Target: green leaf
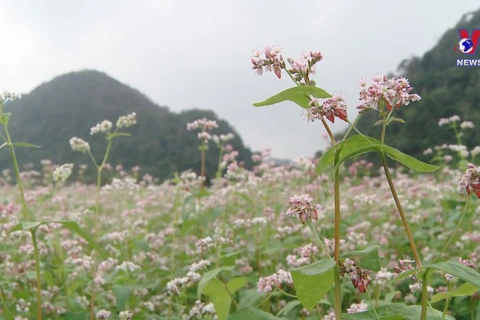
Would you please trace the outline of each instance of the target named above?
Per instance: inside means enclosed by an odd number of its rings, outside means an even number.
[[[426,266],[422,267],[425,269],[431,268],[448,273],[460,279],[470,283],[479,288],[480,288],[480,273],[471,268],[468,267],[461,263],[457,261],[448,261],[444,262],[441,262]]]
[[[446,209],[455,209],[458,207],[462,207],[465,205],[466,201],[462,201],[453,199],[443,199],[441,202],[442,207]]]
[[[405,123],[405,120],[401,118],[391,117],[392,120],[397,122],[404,123]]]
[[[379,120],[372,126],[377,126],[381,124],[383,124],[384,120],[382,119],[380,120]]]
[[[360,267],[371,270],[376,271],[381,271],[381,266],[378,251],[378,246],[371,246],[361,250],[353,251],[341,254],[340,257],[345,258],[349,258],[353,260],[358,258],[358,263]]]
[[[5,127],[8,126],[9,121],[11,114],[12,113],[3,113],[1,118],[0,121]]]
[[[196,198],[200,198],[207,197],[211,195],[211,193],[207,191],[208,190],[202,188],[202,189],[199,190],[195,195]]]
[[[383,144],[378,140],[367,136],[355,135],[337,144],[328,150],[321,158],[317,166],[317,173],[321,175],[327,167],[335,163],[335,154],[339,151],[339,161],[335,164],[337,168],[342,163],[347,160],[365,153],[371,152],[384,153],[389,157],[394,160],[401,163],[410,169],[421,172],[431,172],[436,171],[439,167],[427,164],[408,155],[403,153],[398,150]]]
[[[7,312],[0,315],[0,320],[13,320],[15,319],[15,315],[9,312]]]
[[[51,287],[53,287],[55,285],[54,278],[52,272],[46,270],[43,272],[43,276],[46,283]]]
[[[117,132],[115,133],[111,133],[107,135],[106,139],[108,140],[112,139],[116,137],[125,136],[131,136],[131,134],[129,133],[121,132]]]
[[[387,303],[391,303],[394,298],[397,294],[401,294],[401,292],[399,291],[395,291],[387,293],[384,299],[385,302]]]
[[[432,296],[431,301],[431,303],[435,303],[444,299],[449,298],[460,296],[470,296],[480,290],[480,288],[468,282],[463,284],[459,287],[454,290],[447,292],[442,292]]]
[[[401,273],[396,276],[394,280],[395,281],[401,280],[408,277],[422,270],[421,268],[414,268],[416,269],[409,270]]]
[[[147,241],[143,240],[136,240],[132,242],[133,246],[134,246],[142,251],[148,252],[149,251],[150,251],[149,243]]]
[[[125,306],[129,299],[132,292],[131,288],[130,288],[126,286],[113,286],[113,292],[115,296],[118,310],[123,311],[125,307]]]
[[[226,290],[225,286],[222,281],[216,278],[212,278],[203,288],[203,293],[211,298],[214,305],[216,314],[219,320],[226,320],[229,314],[231,305],[231,299]]]
[[[242,290],[240,293],[241,296],[239,304],[239,308],[249,307],[250,306],[261,298],[266,296],[266,294],[262,292],[257,292],[259,291],[255,288],[251,289],[245,290]]]
[[[20,223],[21,225],[21,230],[27,230],[36,229],[40,224],[41,226],[42,222],[36,222],[24,221]]]
[[[236,267],[232,266],[226,266],[222,267],[216,268],[205,273],[203,275],[198,285],[197,292],[198,298],[199,300],[202,293],[203,293],[203,289],[207,283],[216,277],[220,272],[225,271],[231,271]]]
[[[55,223],[62,224],[65,228],[81,237],[88,243],[91,248],[93,248],[104,257],[106,257],[105,253],[100,248],[96,242],[86,233],[82,230],[76,222],[72,221],[61,220],[58,220],[54,221],[46,221],[42,223]]]
[[[417,320],[421,319],[421,306],[418,305],[408,306],[404,304],[387,304],[375,308],[376,311],[381,320],[398,320],[402,319],[409,320]],[[342,320],[379,320],[372,309],[364,312],[348,314],[342,314]],[[427,320],[437,320],[441,318],[442,312],[438,310],[433,311],[432,308],[427,308]],[[451,320],[455,320],[455,318],[447,315],[445,319]]]
[[[278,313],[278,315],[284,314],[286,315],[290,312],[296,307],[301,304],[301,301],[297,300],[295,300],[288,302]]]
[[[347,139],[342,142],[336,144],[332,147],[325,153],[320,158],[316,168],[317,174],[321,175],[325,170],[330,165],[334,164],[335,160],[335,155],[338,150],[342,154],[343,149],[346,148],[347,152],[356,148],[360,148],[372,145],[373,143],[369,138],[365,139],[358,135],[356,135]]]
[[[230,279],[227,284],[227,287],[229,291],[232,295],[238,290],[243,287],[247,284],[247,277],[239,277],[231,279]]]
[[[284,318],[279,318],[269,313],[256,309],[252,307],[250,307],[246,308],[240,309],[233,314],[229,317],[229,320],[244,320],[248,319],[263,320],[273,320],[286,319]]]
[[[325,295],[331,288],[334,282],[334,267],[337,265],[333,259],[324,259],[326,260],[321,260],[309,265],[293,269],[290,270],[294,284],[298,299],[299,299],[307,310],[311,310]]]
[[[42,148],[39,146],[28,143],[22,142],[16,142],[11,144],[14,147],[19,147],[36,148]]]
[[[256,107],[259,107],[271,105],[286,101],[291,101],[303,108],[306,109],[310,108],[309,101],[310,103],[309,94],[317,98],[321,98],[324,99],[332,96],[324,90],[319,88],[315,86],[295,86],[297,87],[290,88],[283,91],[278,94],[273,96],[262,102],[252,104]]]

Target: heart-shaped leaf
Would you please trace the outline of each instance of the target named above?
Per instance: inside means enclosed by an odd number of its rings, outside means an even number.
[[[326,260],[321,260],[309,265],[293,269],[290,270],[294,284],[298,299],[302,302],[303,306],[308,310],[311,310],[325,295],[330,289],[334,282],[334,269],[336,265],[335,261],[332,259],[324,259]]]
[[[374,138],[366,136],[355,135],[337,144],[331,148],[321,157],[317,166],[317,174],[322,174],[327,167],[333,164],[337,167],[342,163],[347,160],[365,153],[372,152],[383,153],[392,159],[400,163],[413,170],[421,172],[431,172],[436,171],[439,167],[425,163],[384,144],[380,141]],[[338,160],[336,163],[335,158],[338,151]]]
[[[381,266],[378,251],[378,246],[371,246],[362,250],[354,251],[349,252],[339,255],[344,258],[349,258],[353,260],[358,258],[358,263],[360,267],[371,270],[376,271],[381,271]]]
[[[286,101],[291,101],[295,103],[301,107],[307,109],[311,107],[309,104],[310,100],[309,96],[311,95],[317,98],[327,99],[332,96],[324,90],[315,86],[297,86],[285,90],[273,96],[262,102],[252,104],[256,107],[259,107],[271,105]]]
[[[468,282],[463,284],[454,290],[447,292],[442,292],[435,295],[431,297],[431,303],[435,303],[444,299],[450,298],[458,296],[470,296],[477,292],[478,291],[480,291],[480,288]]]

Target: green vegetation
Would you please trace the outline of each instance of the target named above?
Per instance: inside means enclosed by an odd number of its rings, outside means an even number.
[[[456,59],[465,58],[479,58],[479,47],[474,57],[468,57],[452,49],[459,42],[458,27],[472,30],[480,27],[480,10],[463,16],[456,26],[445,33],[436,46],[426,53],[422,58],[416,57],[402,61],[397,71],[399,76],[405,76],[410,82],[422,99],[412,107],[408,106],[399,110],[397,116],[405,120],[406,124],[396,123],[389,127],[386,143],[391,146],[400,149],[406,153],[424,160],[430,160],[432,155],[424,156],[423,151],[428,148],[445,143],[450,144],[457,144],[452,133],[438,126],[439,118],[447,118],[453,115],[459,115],[461,119],[471,121],[476,124],[480,124],[480,68],[474,68],[456,67]],[[377,112],[367,112],[362,115],[357,127],[362,132],[370,136],[380,136],[381,126],[372,127],[372,123],[378,120]],[[480,126],[477,125],[464,140],[465,145],[469,148],[479,145],[480,137]]]
[[[93,139],[85,129],[92,127],[105,119],[116,119],[120,116],[136,111],[138,125],[131,129],[132,136],[122,139],[112,146],[110,162],[113,166],[121,164],[127,169],[139,165],[142,173],[148,173],[161,179],[172,178],[174,172],[181,172],[191,168],[199,170],[201,161],[198,151],[199,141],[195,135],[186,130],[186,124],[202,117],[217,121],[219,128],[212,133],[219,134],[233,133],[236,137],[230,142],[239,153],[238,160],[243,161],[248,169],[252,166],[250,150],[245,147],[238,133],[225,121],[218,119],[214,112],[196,109],[177,113],[171,112],[168,108],[159,106],[140,92],[125,85],[100,72],[87,70],[59,76],[47,83],[42,84],[30,93],[7,105],[5,109],[15,114],[8,125],[13,141],[25,141],[41,146],[41,149],[18,149],[18,155],[20,166],[31,162],[38,171],[41,159],[48,159],[57,164],[70,162],[81,163],[90,163],[89,159],[81,154],[72,154],[68,140],[72,137],[76,136],[90,142],[93,155],[105,149],[105,141]],[[214,176],[218,165],[218,153],[209,151],[206,161],[206,172],[208,177]],[[8,153],[0,153],[1,169],[12,168]],[[87,181],[92,182],[96,178],[91,167],[86,174]]]

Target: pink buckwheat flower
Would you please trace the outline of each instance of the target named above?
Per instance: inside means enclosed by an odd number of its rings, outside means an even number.
[[[278,46],[268,46],[261,50],[256,50],[253,55],[251,61],[253,65],[253,69],[257,72],[258,75],[262,75],[265,67],[265,71],[273,71],[278,78],[281,79],[281,69],[285,66],[284,62],[283,57],[279,52],[283,49]],[[265,58],[261,57],[262,53],[264,54]]]
[[[307,112],[307,116],[308,120],[313,122],[316,119],[320,119],[324,116],[330,121],[331,121],[333,124],[336,116],[342,120],[347,121],[347,107],[346,103],[344,99],[338,95],[336,95],[320,103],[320,99],[312,96],[310,96],[310,103],[308,103],[312,106]]]
[[[480,166],[476,166],[473,164],[469,163],[468,168],[465,173],[460,180],[458,184],[458,192],[463,192],[465,189],[468,195],[472,192],[476,194],[479,199],[480,197]]]
[[[458,259],[458,263],[459,262],[470,268],[476,269],[478,267],[473,263],[468,261],[470,260],[466,259],[462,259],[460,256]]]
[[[400,108],[400,106],[409,104],[412,102],[420,100],[422,98],[417,94],[412,94],[410,93],[413,89],[406,78],[398,78],[394,77],[389,79],[384,75],[381,75],[372,77],[372,83],[368,86],[366,80],[361,80],[360,84],[363,89],[360,92],[360,99],[363,103],[357,107],[360,114],[368,109],[380,110],[381,105],[385,105],[389,112],[393,107]]]
[[[365,293],[367,288],[371,281],[370,275],[371,271],[366,269],[361,268],[356,261],[346,258],[341,265],[340,270],[340,275],[348,275],[354,287],[358,289],[360,293]]]
[[[314,206],[312,203],[313,199],[307,194],[299,195],[295,195],[287,200],[291,206],[287,211],[286,214],[290,216],[298,216],[303,224],[310,218],[318,221],[319,216],[319,212],[323,212],[325,209],[323,206],[319,205]]]

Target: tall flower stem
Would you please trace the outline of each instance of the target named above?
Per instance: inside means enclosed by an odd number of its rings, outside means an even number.
[[[224,146],[222,146],[220,147],[218,163],[218,168],[216,174],[216,179],[217,179],[221,178],[222,174],[221,161],[222,163],[223,154],[224,150]]]
[[[405,213],[398,197],[396,190],[394,186],[392,178],[389,171],[387,161],[386,163],[386,158],[383,153],[381,156],[384,169],[389,186],[396,205],[398,210],[410,244],[413,254],[418,266],[420,267],[422,266],[420,258],[415,243],[411,229],[406,217]]]
[[[26,201],[23,187],[20,175],[20,172],[15,152],[13,145],[6,123],[2,110],[2,122],[4,125],[4,129],[6,137],[6,141],[9,148],[15,172],[18,187],[21,199],[23,216],[26,222],[31,221]],[[41,320],[42,318],[41,287],[40,262],[37,241],[35,231],[36,233],[36,228],[30,229],[33,244],[36,273],[36,287],[37,309],[37,319]]]
[[[468,196],[465,205],[463,209],[461,217],[456,227],[451,236],[440,253],[439,254],[432,262],[433,263],[435,263],[443,254],[448,248],[448,247],[458,231],[459,228],[462,223],[469,206],[470,202],[470,196]]]
[[[425,270],[422,279],[422,303],[421,320],[426,320],[427,318],[427,307],[428,297],[427,278],[429,269],[427,267],[427,270]]]
[[[355,127],[359,120],[361,116],[361,114],[358,114],[353,123],[353,125],[347,118],[347,121],[350,125],[342,140],[342,141],[346,140],[352,129],[353,129],[359,133],[360,134],[361,134]]]
[[[94,221],[94,225],[93,236],[95,242],[97,239],[97,235],[98,219],[100,207],[100,200],[101,182],[102,172],[105,165],[107,161],[110,150],[111,149],[112,139],[108,139],[107,146],[102,163],[98,166],[93,156],[89,151],[89,153],[92,159],[97,167],[97,173],[96,196],[95,212]],[[96,287],[92,286],[92,290],[90,302],[90,320],[94,320],[95,314],[94,310],[95,304],[95,288]],[[96,256],[93,252],[93,272],[92,276],[93,278],[96,271]]]
[[[338,167],[335,173],[334,192],[335,200],[335,231],[334,235],[335,239],[334,258],[337,265],[334,272],[335,280],[335,309],[336,319],[339,320],[341,319],[342,305],[341,288],[340,273],[339,275],[340,265],[339,258],[340,236],[340,200],[339,177]]]
[[[382,151],[381,157],[384,170],[390,189],[399,213],[410,244],[411,249],[418,267],[422,267],[421,260],[415,243],[411,229],[406,217],[405,213],[399,199],[391,177],[385,155]],[[426,319],[426,314],[428,301],[427,284],[427,278],[425,275],[422,280],[422,288],[425,288],[425,290],[422,289],[422,320]],[[381,135],[381,140],[382,144],[384,143],[386,128],[387,125],[384,119]],[[393,108],[388,116],[389,118],[393,110]]]
[[[202,175],[201,187],[203,190],[205,179],[205,150],[201,150],[201,177]]]
[[[334,270],[335,286],[335,308],[336,320],[341,320],[342,304],[341,288],[340,271],[339,253],[340,241],[340,203],[339,172],[338,167],[335,172],[334,197],[335,195],[335,221],[334,242],[335,240],[334,259],[337,265]],[[324,118],[322,116],[321,120],[331,140],[333,146],[336,142],[332,132],[329,127]],[[335,164],[337,163],[339,154],[337,153],[335,157]]]
[[[334,136],[328,125],[323,117],[322,116],[321,120],[331,140],[333,145],[336,143],[335,140]]]

